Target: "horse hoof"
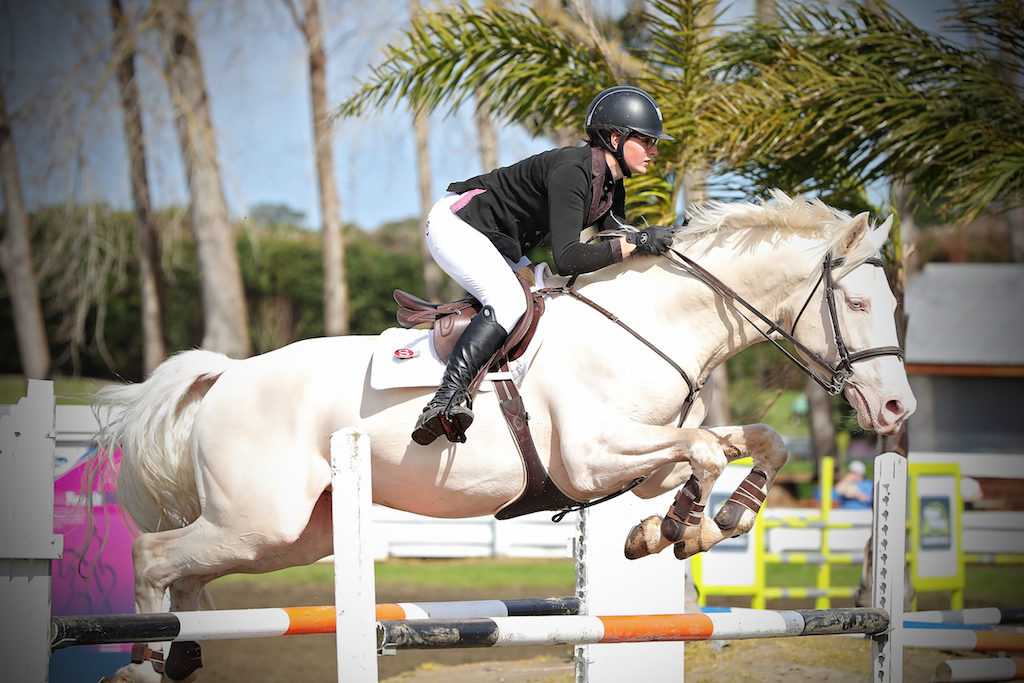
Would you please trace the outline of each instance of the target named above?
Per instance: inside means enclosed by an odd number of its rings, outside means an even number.
[[[625,558],[632,560],[647,556],[657,552],[657,539],[652,543],[647,530],[652,528],[656,530],[660,529],[661,518],[655,515],[647,518],[632,528],[627,537],[624,548]]]
[[[627,559],[632,560],[638,559],[646,556],[650,554],[645,541],[641,525],[637,525],[632,528],[627,537],[624,548],[624,554]]]
[[[685,541],[681,541],[673,544],[673,554],[677,560],[685,560],[689,555],[686,551],[686,545]]]

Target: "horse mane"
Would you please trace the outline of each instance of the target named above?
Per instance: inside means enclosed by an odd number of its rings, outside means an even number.
[[[763,198],[757,202],[724,202],[716,200],[689,207],[690,222],[680,233],[680,237],[692,237],[697,238],[726,231],[751,230],[755,239],[766,239],[768,235],[819,237],[824,239],[823,250],[833,249],[846,233],[845,229],[853,219],[849,214],[828,205],[817,198],[791,197],[779,189],[771,189],[768,199]]]

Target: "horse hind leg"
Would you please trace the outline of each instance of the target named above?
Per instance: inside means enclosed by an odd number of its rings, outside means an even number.
[[[206,583],[216,577],[238,571],[253,571],[253,567],[261,564],[276,565],[303,536],[309,525],[324,526],[321,516],[304,520],[302,524],[264,525],[257,534],[251,530],[234,529],[216,524],[204,515],[184,528],[140,535],[133,544],[132,552],[135,569],[136,611],[142,613],[161,612],[164,590],[170,590],[172,610],[191,610],[199,608],[199,598]],[[197,669],[202,666],[199,648],[196,643],[174,642],[167,653],[166,661],[134,661],[106,681],[143,681],[147,682],[192,681],[198,677]],[[159,652],[159,642],[133,648],[141,654]],[[268,518],[282,520],[283,514]]]

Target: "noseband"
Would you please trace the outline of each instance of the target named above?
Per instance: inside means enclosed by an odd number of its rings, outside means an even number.
[[[839,322],[834,291],[833,268],[846,262],[845,257],[833,258],[831,251],[825,257],[819,277],[795,319],[790,332],[782,329],[779,324],[769,319],[707,270],[674,248],[665,253],[675,255],[668,259],[710,287],[736,312],[755,327],[762,335],[831,395],[838,395],[849,382],[853,373],[852,363],[871,358],[886,355],[895,355],[902,360],[905,355],[899,346],[882,346],[854,352],[850,352],[844,340]],[[820,354],[813,351],[795,338],[795,330],[800,318],[824,281],[825,287],[824,297],[828,307],[835,343],[839,356],[837,363],[831,363]],[[776,334],[792,344],[824,373],[819,373],[807,363],[784,347],[771,334]],[[769,327],[766,331],[757,325],[739,308],[741,307],[753,314]],[[862,263],[883,268],[882,259],[872,256]]]
[[[843,265],[846,260],[843,256],[835,259],[829,251],[825,258],[820,276],[804,305],[794,320],[790,336],[794,335],[799,320],[820,285],[825,282],[825,297],[833,330],[834,340],[839,356],[837,363],[830,364],[818,354],[811,354],[812,359],[830,374],[827,378],[822,378],[810,373],[810,369],[805,367],[805,371],[832,395],[838,394],[849,381],[853,373],[852,363],[870,358],[887,355],[894,355],[903,360],[905,352],[898,346],[885,346],[850,352],[843,337],[839,323],[835,299],[833,279],[833,267]],[[880,257],[871,257],[862,262],[877,267],[885,267]]]

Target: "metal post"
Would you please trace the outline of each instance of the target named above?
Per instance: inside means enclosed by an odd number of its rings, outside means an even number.
[[[889,617],[889,630],[872,638],[871,653],[872,679],[873,683],[900,683],[903,679],[904,568],[906,560],[907,476],[907,459],[900,455],[892,452],[879,455],[875,458],[873,512],[872,551],[873,570],[872,606],[886,611]]]
[[[375,606],[375,587],[372,545],[372,498],[369,435],[354,429],[344,429],[332,434],[331,441],[332,503],[334,546],[336,632],[338,675],[339,681],[365,681],[374,682],[378,681]]]

